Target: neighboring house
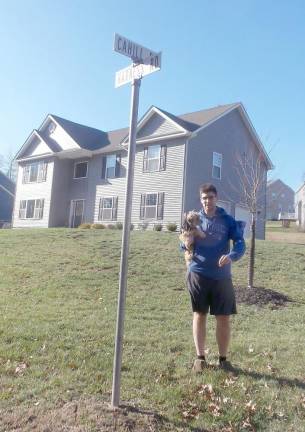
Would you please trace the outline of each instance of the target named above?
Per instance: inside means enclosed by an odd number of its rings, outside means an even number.
[[[295,196],[295,216],[297,220],[297,223],[300,228],[301,229],[305,231],[305,181],[304,184],[296,191]]]
[[[267,182],[266,206],[267,208],[267,220],[279,220],[279,213],[294,213],[294,191],[287,185],[279,179],[275,180],[271,180]]]
[[[264,239],[265,221],[265,193],[267,170],[272,169],[272,164],[259,139],[242,104],[236,103],[177,116],[152,106],[138,122],[131,223],[137,228],[139,224],[146,223],[152,226],[157,223],[164,225],[172,221],[180,226],[184,211],[200,208],[198,187],[205,182],[214,182],[219,192],[219,204],[238,219],[249,221],[250,216],[236,187],[238,183],[234,168],[237,154],[253,154],[261,159],[265,168],[262,200],[260,204],[260,218],[257,225],[257,236]],[[106,132],[78,124],[53,115],[48,115],[38,130],[32,132],[16,156],[19,166],[13,227],[51,227],[62,226],[77,227],[81,222],[110,223],[123,221],[127,159],[128,128]]]
[[[6,223],[11,223],[14,204],[15,190],[15,183],[10,179],[6,175],[0,171],[0,227],[2,227],[3,223],[8,222]]]

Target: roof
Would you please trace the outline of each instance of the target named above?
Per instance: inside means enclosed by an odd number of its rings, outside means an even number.
[[[10,192],[13,194],[15,193],[15,183],[1,171],[0,172],[0,185],[1,185],[5,188]]]
[[[267,188],[272,186],[278,183],[282,185],[280,186],[287,188],[293,193],[294,193],[293,189],[285,183],[280,179],[271,179],[267,181]]]

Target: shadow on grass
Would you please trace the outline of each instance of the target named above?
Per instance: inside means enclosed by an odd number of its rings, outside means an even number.
[[[128,413],[131,413],[143,416],[143,415],[149,417],[153,419],[156,427],[158,424],[158,429],[162,427],[166,429],[159,429],[169,431],[176,430],[172,427],[178,428],[180,430],[186,430],[192,432],[211,432],[210,430],[203,428],[193,427],[187,423],[177,421],[173,421],[153,411],[148,410],[133,406],[129,405],[121,405],[120,408],[124,410]]]
[[[260,373],[255,371],[251,371],[240,368],[233,366],[232,370],[232,374],[237,375],[243,375],[251,377],[258,380],[259,379],[263,379],[271,381],[276,381],[282,386],[297,387],[303,389],[305,389],[305,381],[301,381],[297,379],[292,379],[284,377],[278,377],[274,374],[269,374],[271,375]]]

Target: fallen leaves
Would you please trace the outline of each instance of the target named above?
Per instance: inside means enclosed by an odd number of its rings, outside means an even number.
[[[26,363],[19,363],[15,369],[15,374],[20,375],[22,375],[28,366]]]

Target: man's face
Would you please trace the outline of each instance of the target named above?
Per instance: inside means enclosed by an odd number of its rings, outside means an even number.
[[[203,192],[200,197],[202,206],[205,213],[212,213],[216,210],[217,196],[213,192],[209,192],[205,193]]]

